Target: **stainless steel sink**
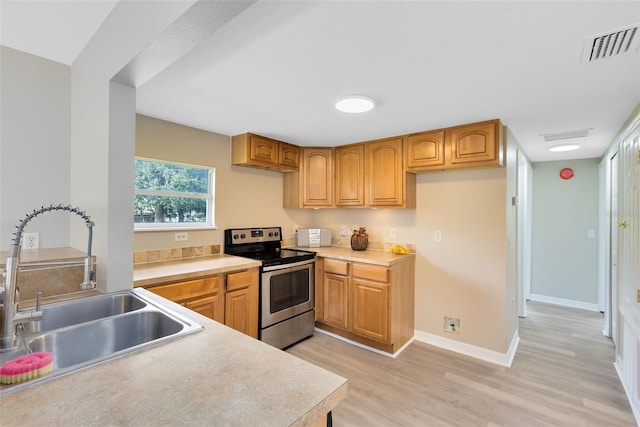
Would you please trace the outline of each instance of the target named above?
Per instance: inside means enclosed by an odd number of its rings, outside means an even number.
[[[50,351],[54,356],[53,368],[66,368],[107,357],[124,350],[133,349],[139,346],[180,332],[183,328],[182,324],[163,313],[158,311],[143,311],[120,316],[116,316],[48,332],[34,337],[27,344],[28,349],[32,352]]]
[[[27,332],[49,331],[98,319],[116,315],[141,309],[148,305],[140,298],[133,294],[128,292],[124,293],[119,293],[109,294],[86,298],[76,299],[45,305],[42,308],[42,319],[37,321],[29,321],[22,324],[23,328]]]
[[[128,292],[89,297],[58,304],[42,306],[43,316],[40,322],[39,330],[32,325],[30,330],[19,331],[20,347],[15,350],[0,353],[0,364],[27,353],[45,351],[53,353],[53,371],[45,376],[18,384],[0,386],[0,395],[32,385],[136,351],[201,330],[202,326],[160,304],[147,298],[135,289]]]

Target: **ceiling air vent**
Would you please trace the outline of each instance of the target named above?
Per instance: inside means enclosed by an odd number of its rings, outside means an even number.
[[[602,59],[617,56],[625,53],[634,51],[637,47],[640,39],[640,34],[638,34],[638,28],[640,24],[636,24],[631,26],[621,28],[594,36],[588,37],[585,42],[582,60],[584,62],[591,62]]]

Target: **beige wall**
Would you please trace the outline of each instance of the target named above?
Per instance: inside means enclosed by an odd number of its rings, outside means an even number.
[[[331,209],[314,211],[312,226],[331,228],[335,237],[341,225],[365,225],[370,232],[370,239],[389,241],[389,228],[395,228],[397,236],[394,242],[416,244],[416,329],[425,332],[503,353],[507,350],[513,331],[508,335],[505,314],[506,261],[505,206],[506,169],[475,169],[417,174],[417,209]],[[444,333],[443,316],[460,318],[460,334]],[[434,230],[442,231],[442,242],[433,242]]]
[[[189,241],[174,242],[173,232],[153,231],[136,232],[134,238],[134,251],[214,244],[224,245],[223,229],[227,228],[242,227],[282,226],[284,238],[293,238],[293,224],[307,224],[311,215],[310,211],[296,210],[284,211],[282,207],[282,173],[230,165],[230,137],[175,124],[145,116],[138,115],[136,121],[136,137],[135,152],[136,156],[214,167],[216,171],[215,205],[215,229],[188,231]]]

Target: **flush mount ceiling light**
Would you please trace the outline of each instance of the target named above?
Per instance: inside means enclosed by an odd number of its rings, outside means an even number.
[[[558,145],[550,147],[548,150],[552,152],[563,152],[576,150],[580,148],[580,146],[576,144],[561,144],[563,145]]]
[[[339,111],[347,113],[361,113],[369,111],[374,108],[375,102],[372,98],[366,96],[358,95],[351,95],[339,99],[336,103],[335,106]]]

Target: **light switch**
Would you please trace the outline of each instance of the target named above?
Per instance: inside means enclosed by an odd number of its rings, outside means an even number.
[[[595,238],[595,230],[591,229],[589,229],[588,232],[588,238]]]

